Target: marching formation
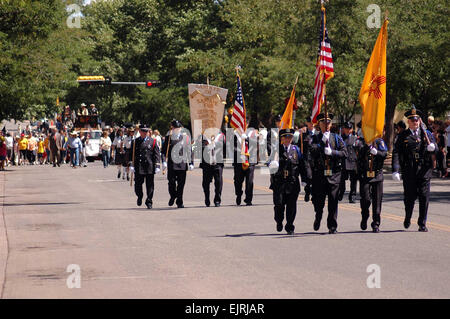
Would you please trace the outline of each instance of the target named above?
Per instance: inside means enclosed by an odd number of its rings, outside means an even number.
[[[317,118],[319,123],[315,127],[308,125],[300,129],[271,129],[266,144],[261,148],[261,140],[266,141],[256,130],[248,130],[249,134],[238,135],[234,130],[220,131],[211,136],[199,135],[193,142],[189,133],[178,120],[173,120],[160,148],[158,141],[148,133],[150,128],[143,124],[139,128],[139,134],[135,139],[131,129],[128,137],[116,136],[114,145],[124,145],[116,155],[116,164],[127,167],[129,172],[134,175],[134,187],[138,206],[142,205],[145,196],[145,204],[149,210],[153,206],[154,176],[161,173],[167,176],[170,199],[167,205],[183,208],[183,195],[188,170],[193,170],[195,158],[199,160],[202,171],[202,185],[206,207],[213,203],[215,207],[221,206],[225,157],[233,163],[236,206],[241,206],[243,196],[245,205],[252,205],[255,166],[264,158],[260,152],[266,148],[268,156],[264,162],[270,171],[270,188],[273,192],[274,218],[277,230],[293,234],[298,206],[298,199],[302,186],[305,192],[305,202],[311,201],[315,212],[314,231],[320,230],[326,200],[328,213],[326,223],[330,234],[336,234],[338,227],[338,206],[344,195],[346,178],[350,179],[349,203],[355,203],[357,182],[359,187],[361,214],[360,228],[366,231],[372,209],[371,230],[376,233],[380,232],[383,191],[383,168],[387,153],[387,147],[383,139],[379,138],[369,145],[365,142],[363,133],[353,134],[353,123],[345,123],[341,134],[331,129],[333,114],[320,113]],[[405,113],[409,127],[397,136],[392,156],[393,179],[400,182],[400,173],[403,179],[405,211],[404,227],[409,228],[415,201],[419,198],[419,231],[427,231],[426,222],[433,164],[432,159],[438,149],[434,137],[424,126],[420,119],[421,111],[413,108]],[[214,196],[210,198],[210,184],[214,181]],[[146,190],[144,195],[144,182]]]

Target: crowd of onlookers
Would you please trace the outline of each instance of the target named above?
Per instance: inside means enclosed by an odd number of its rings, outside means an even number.
[[[39,165],[50,164],[57,166],[68,163],[74,168],[86,166],[87,160],[85,151],[90,139],[90,132],[82,132],[72,131],[66,126],[55,128],[49,128],[44,125],[35,130],[26,129],[15,135],[11,132],[6,132],[5,127],[0,134],[0,170],[7,166],[14,165]],[[130,141],[138,135],[138,126],[118,127],[118,126],[105,128],[100,139],[99,150],[104,167],[114,163],[118,165],[123,162],[120,158],[126,148],[130,146]],[[448,177],[448,167],[450,163],[450,120],[445,121],[435,120],[431,115],[428,119],[427,127],[433,134],[440,151],[436,154],[436,165],[435,174],[441,177]],[[164,139],[157,130],[149,130],[149,136],[155,138],[160,149]],[[405,123],[401,121],[394,125],[396,135],[407,128]],[[300,131],[313,130],[312,123],[306,123],[300,127],[295,128]],[[264,128],[256,131],[263,140],[267,138],[267,129]],[[361,128],[358,124],[356,135]],[[340,128],[333,126],[335,130]]]

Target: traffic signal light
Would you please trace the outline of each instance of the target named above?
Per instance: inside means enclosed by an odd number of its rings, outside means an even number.
[[[98,85],[111,84],[111,78],[106,78],[106,80],[104,76],[80,76],[77,78],[77,82],[81,85]]]
[[[156,87],[160,86],[160,82],[158,81],[147,81],[146,83],[146,87],[148,88],[152,87]]]

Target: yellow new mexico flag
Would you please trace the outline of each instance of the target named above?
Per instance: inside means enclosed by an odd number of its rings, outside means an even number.
[[[294,85],[289,101],[287,105],[284,113],[281,119],[280,129],[294,128],[293,127],[293,109],[295,98],[295,90],[298,77]]]
[[[359,95],[359,99],[362,109],[362,129],[365,140],[367,144],[371,144],[376,138],[382,137],[383,133],[385,118],[386,96],[386,58],[387,34],[387,30],[388,20],[385,20],[383,25],[380,31],[374,48],[368,65]]]

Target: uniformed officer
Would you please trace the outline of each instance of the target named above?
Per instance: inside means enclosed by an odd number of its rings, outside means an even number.
[[[416,198],[419,198],[419,217],[418,219],[419,231],[428,232],[426,225],[430,191],[430,180],[432,176],[433,162],[433,155],[435,155],[437,148],[434,137],[424,126],[425,126],[421,119],[422,112],[413,107],[404,114],[407,118],[409,128],[399,134],[394,145],[392,163],[394,180],[400,181],[400,171],[403,179],[404,194],[405,214],[404,227],[409,228]]]
[[[271,182],[270,187],[273,191],[274,214],[274,218],[276,222],[276,228],[279,233],[283,230],[284,213],[286,210],[286,224],[284,228],[290,235],[294,234],[295,227],[293,223],[295,219],[297,210],[297,201],[300,190],[300,184],[299,175],[305,176],[306,172],[305,168],[301,161],[302,155],[298,146],[292,144],[292,141],[294,133],[294,129],[280,129],[281,145],[278,152],[278,161],[276,157],[270,162],[269,167],[271,174]]]
[[[234,152],[233,164],[234,172],[234,183],[236,199],[236,204],[240,205],[242,200],[243,190],[243,184],[245,180],[245,196],[244,201],[248,207],[252,205],[254,181],[254,173],[257,160],[257,150],[253,149],[253,147],[257,147],[257,141],[254,143],[250,143],[250,138],[257,139],[255,131],[251,131],[248,137],[245,133],[241,136],[235,131],[233,144]],[[245,153],[245,149],[249,150],[247,154],[243,154],[243,150]],[[245,145],[241,144],[245,142]]]
[[[143,196],[143,184],[145,180],[147,196],[145,203],[148,209],[152,209],[152,201],[154,190],[154,175],[160,171],[160,152],[156,140],[148,136],[148,132],[149,128],[145,125],[141,125],[139,130],[140,136],[133,141],[132,147],[134,150],[134,164],[130,171],[135,171],[135,192],[137,196],[137,205],[141,207]]]
[[[328,211],[327,226],[331,235],[337,232],[338,196],[342,167],[342,162],[347,156],[347,150],[341,137],[337,134],[330,132],[333,116],[330,112],[327,117],[322,113],[317,116],[320,128],[320,132],[312,137],[311,143],[309,147],[310,159],[308,163],[312,178],[312,202],[314,206],[315,213],[314,230],[319,230],[326,198],[328,195]]]
[[[316,131],[310,117],[306,117],[306,127],[301,129],[301,135],[299,140],[295,143],[300,149],[303,155],[302,160],[305,162],[309,162],[310,158],[309,146],[311,145],[312,138]],[[305,195],[304,200],[305,202],[309,202],[311,193],[311,189],[312,185],[310,180],[304,180],[307,184],[304,188]],[[308,164],[304,166],[309,167]]]
[[[356,172],[357,166],[356,162],[357,156],[355,149],[355,145],[357,138],[357,136],[353,134],[353,123],[349,122],[344,123],[342,137],[347,149],[347,156],[344,160],[340,185],[339,195],[338,197],[340,201],[342,200],[346,189],[346,180],[350,178],[350,182],[349,203],[355,203],[354,198],[356,194],[357,180]]]
[[[372,221],[371,226],[374,233],[378,233],[381,221],[380,215],[381,211],[383,191],[383,183],[384,179],[383,174],[383,169],[384,161],[387,155],[387,147],[382,138],[377,139],[370,145],[366,144],[364,138],[360,137],[355,143],[355,147],[357,155],[357,176],[360,182],[360,203],[362,218],[360,225],[362,230],[367,230],[367,221],[369,218],[369,209],[372,204]]]
[[[173,120],[171,123],[171,129],[166,136],[161,150],[161,154],[163,165],[163,169],[168,171],[167,177],[168,179],[168,186],[170,197],[168,205],[171,206],[176,202],[178,208],[184,208],[183,199],[183,195],[186,178],[186,173],[188,169],[193,171],[194,165],[192,155],[191,143],[188,135],[181,132],[182,124],[177,120]]]
[[[214,203],[215,207],[219,207],[221,203],[221,197],[223,185],[223,171],[224,163],[225,141],[225,135],[219,131],[218,133],[209,137],[209,138],[202,134],[196,142],[201,143],[202,153],[202,159],[200,163],[200,168],[202,168],[202,185],[205,197],[205,204],[208,208],[210,205],[210,184],[214,178],[214,191],[215,189]]]

